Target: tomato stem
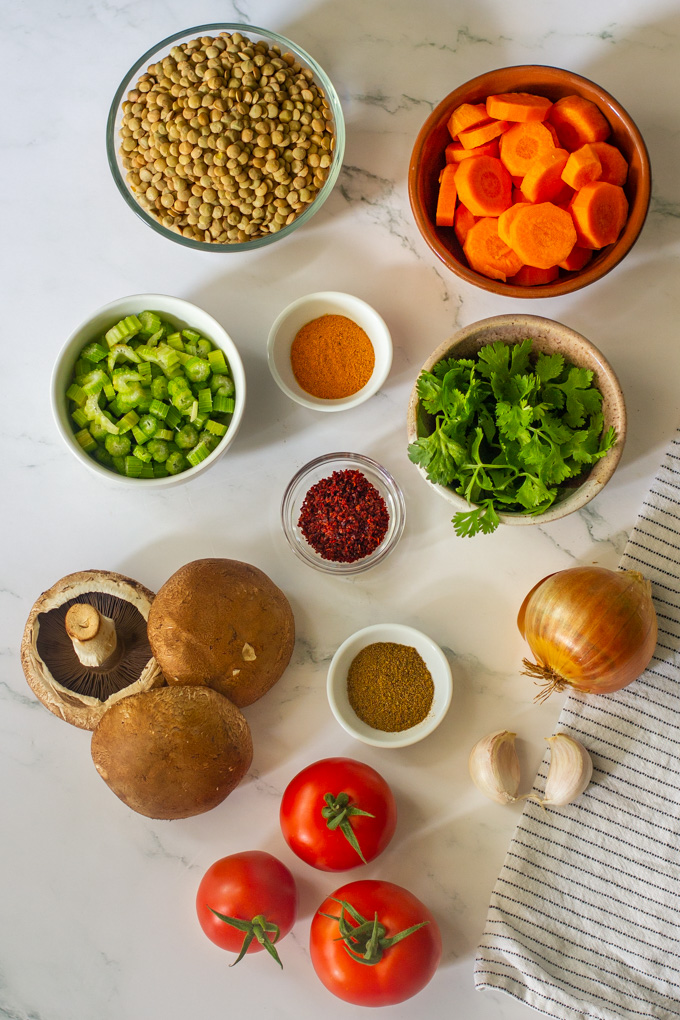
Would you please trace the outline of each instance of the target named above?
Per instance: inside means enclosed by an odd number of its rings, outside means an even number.
[[[326,820],[327,826],[331,831],[339,829],[364,863],[367,863],[359,845],[356,835],[351,824],[350,817],[360,815],[374,818],[374,815],[350,803],[349,795],[344,791],[335,795],[331,793],[325,793],[324,798],[326,805],[321,811],[322,817]]]
[[[256,916],[249,921],[236,918],[222,914],[209,907],[212,913],[221,920],[244,933],[244,938],[238,957],[230,966],[237,964],[247,952],[253,940],[256,939],[269,953],[282,969],[283,965],[274,946],[280,935],[280,927],[272,922],[268,922],[262,914]]]
[[[372,921],[367,920],[346,901],[332,898],[341,905],[341,913],[339,917],[321,912],[323,916],[338,922],[340,935],[345,944],[345,949],[350,957],[360,964],[373,966],[380,962],[386,950],[429,923],[425,921],[412,926],[393,936],[387,936],[387,928],[379,921],[377,911]],[[347,917],[348,913],[355,923],[351,923]]]

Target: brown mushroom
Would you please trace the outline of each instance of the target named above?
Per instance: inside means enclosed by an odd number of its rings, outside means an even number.
[[[121,699],[104,714],[92,735],[91,750],[95,767],[112,791],[133,810],[155,819],[172,819],[189,817],[209,810],[221,803],[243,778],[251,764],[253,751],[251,733],[245,717],[228,699],[209,688],[177,685],[140,693]]]
[[[263,696],[281,676],[290,660],[294,646],[295,630],[293,614],[286,596],[263,571],[247,563],[228,559],[213,558],[193,561],[180,568],[160,587],[149,613],[148,632],[151,649],[169,683],[205,685],[223,694],[239,707],[247,706]]]
[[[66,575],[40,596],[33,606],[25,626],[21,649],[22,664],[27,681],[36,695],[49,710],[66,721],[81,728],[92,730],[110,706],[126,696],[164,684],[165,680],[151,652],[146,631],[146,623],[154,594],[137,581],[112,571],[90,570]]]

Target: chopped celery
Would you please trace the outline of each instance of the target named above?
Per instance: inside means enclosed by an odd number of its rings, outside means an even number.
[[[199,414],[209,414],[212,409],[212,394],[209,387],[198,389],[197,394],[199,409]]]
[[[186,457],[191,466],[196,466],[204,460],[206,459],[210,452],[206,444],[201,440],[195,447],[186,454]]]
[[[148,310],[126,316],[85,344],[78,355],[66,392],[68,413],[73,424],[74,439],[84,451],[112,471],[135,478],[167,477],[201,463],[220,442],[228,430],[235,403],[235,389],[225,354],[195,328],[180,329],[156,312]]]

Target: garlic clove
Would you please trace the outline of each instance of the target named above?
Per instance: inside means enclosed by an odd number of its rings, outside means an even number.
[[[579,741],[565,733],[558,733],[545,739],[550,746],[550,764],[543,798],[531,795],[542,806],[567,806],[585,791],[592,778],[593,764],[589,753]]]
[[[470,775],[477,788],[488,797],[500,804],[508,804],[516,801],[520,780],[520,769],[518,756],[514,745],[516,734],[505,730],[489,734],[478,741],[470,752],[468,766]]]

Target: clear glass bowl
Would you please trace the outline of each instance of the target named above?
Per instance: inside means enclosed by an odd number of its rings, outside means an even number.
[[[384,560],[396,546],[403,532],[405,521],[405,504],[402,491],[395,480],[386,469],[373,459],[360,454],[344,452],[328,454],[310,461],[293,477],[286,489],[282,502],[281,517],[284,534],[290,546],[299,559],[316,569],[339,576],[357,574],[373,567]],[[380,493],[386,504],[389,516],[389,525],[384,538],[372,553],[351,563],[338,562],[325,559],[307,542],[298,524],[302,504],[310,487],[338,471],[359,470]]]
[[[211,23],[175,33],[146,51],[126,74],[116,92],[109,111],[106,132],[107,157],[115,184],[130,209],[160,235],[186,247],[203,251],[224,252],[250,251],[263,247],[287,236],[304,224],[320,209],[335,185],[342,165],[345,143],[345,131],[342,110],[336,91],[327,75],[311,56],[290,40],[266,29],[238,23]],[[138,202],[128,184],[119,152],[120,142],[119,132],[123,115],[123,105],[128,93],[151,64],[159,61],[169,54],[172,47],[202,36],[216,36],[221,32],[241,33],[253,42],[264,41],[270,46],[278,46],[283,54],[290,52],[300,64],[311,71],[316,85],[327,101],[331,111],[335,143],[332,161],[327,178],[314,199],[293,221],[276,232],[242,242],[228,243],[207,242],[188,237],[164,225]]]

